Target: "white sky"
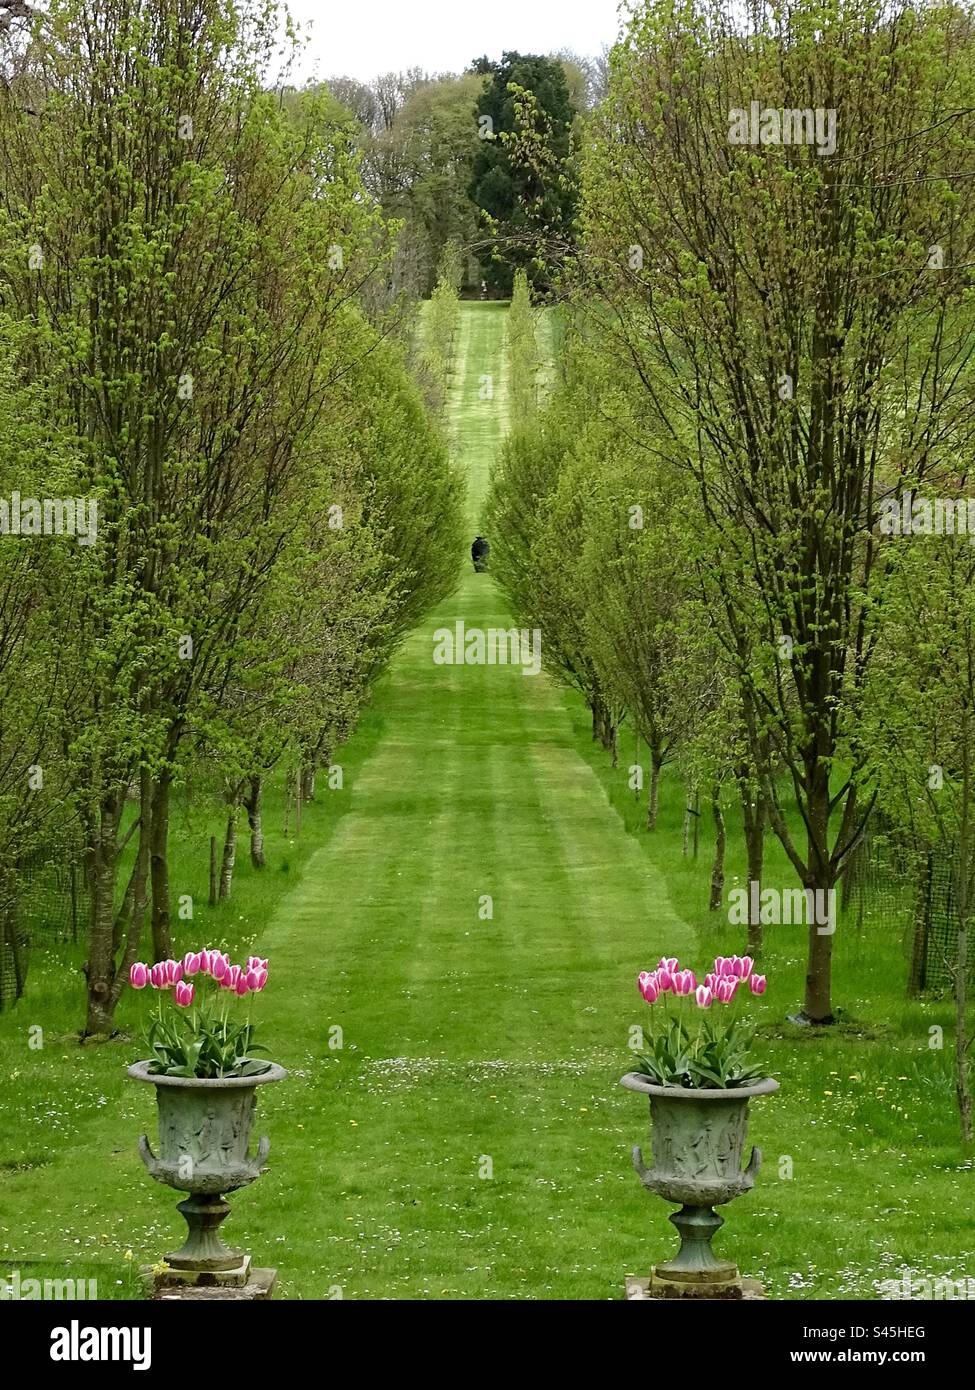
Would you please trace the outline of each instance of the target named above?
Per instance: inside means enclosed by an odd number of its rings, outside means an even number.
[[[603,43],[612,43],[618,30],[617,0],[288,0],[288,9],[303,28],[312,21],[311,39],[292,81],[343,75],[367,80],[385,72],[419,67],[429,72],[460,72],[483,53],[496,59],[506,49],[542,54],[568,47],[584,56],[599,54]]]

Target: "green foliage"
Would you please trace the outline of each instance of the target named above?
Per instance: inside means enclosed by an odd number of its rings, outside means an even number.
[[[498,63],[481,58],[474,66],[475,72],[490,77],[477,108],[483,132],[473,166],[470,195],[481,210],[491,235],[490,249],[480,257],[484,275],[494,292],[510,295],[515,268],[524,267],[534,288],[541,294],[550,291],[558,265],[570,249],[577,193],[572,168],[574,111],[563,66],[559,59],[507,52]]]
[[[219,1016],[202,1005],[164,1015],[161,1000],[159,1013],[151,1019],[144,1036],[151,1056],[148,1072],[153,1075],[206,1079],[255,1076],[267,1071],[269,1063],[254,1057],[253,1053],[266,1050],[253,1042],[254,1026],[250,1020],[233,1019],[230,1010],[236,1006],[233,1002],[226,1004]]]
[[[539,314],[532,307],[528,276],[520,267],[514,274],[511,303],[507,319],[507,365],[510,405],[509,416],[513,431],[529,426],[538,408],[539,379],[541,362],[538,340]]]
[[[714,1016],[701,1011],[697,1029],[689,1029],[684,1018],[679,1015],[669,1015],[662,1026],[653,1029],[649,1051],[639,1055],[637,1070],[659,1086],[697,1089],[735,1089],[749,1085],[768,1074],[763,1064],[750,1060],[754,1041],[754,1030],[747,1027],[742,1020],[733,1018],[725,1023],[718,1022]]]

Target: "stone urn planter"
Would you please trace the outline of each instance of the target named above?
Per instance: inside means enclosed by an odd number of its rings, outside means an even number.
[[[713,1254],[711,1239],[724,1223],[712,1208],[726,1204],[751,1189],[761,1166],[761,1150],[753,1147],[747,1167],[742,1166],[747,1133],[749,1103],[752,1098],[777,1092],[780,1083],[769,1077],[735,1089],[697,1089],[659,1086],[640,1073],[630,1072],[621,1079],[622,1086],[649,1097],[653,1158],[652,1168],[644,1165],[640,1146],[633,1146],[633,1163],[646,1189],[681,1208],[669,1217],[681,1236],[680,1249],[672,1259],[654,1267],[649,1291],[656,1297],[683,1297],[734,1298],[742,1296],[742,1282],[736,1265]]]
[[[153,1179],[190,1195],[177,1205],[189,1228],[185,1244],[165,1259],[172,1272],[186,1282],[209,1283],[244,1282],[250,1267],[249,1257],[224,1245],[218,1230],[231,1208],[222,1196],[254,1182],[261,1174],[271,1143],[262,1136],[253,1157],[247,1154],[256,1107],[256,1087],[286,1078],[286,1070],[273,1062],[259,1075],[206,1079],[150,1074],[150,1061],[141,1061],[127,1068],[130,1078],[155,1085],[158,1110],[158,1156],[153,1152],[146,1134],[139,1139],[139,1152]]]

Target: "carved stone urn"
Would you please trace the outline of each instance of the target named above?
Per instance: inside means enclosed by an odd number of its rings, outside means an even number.
[[[639,1073],[629,1073],[621,1079],[622,1086],[649,1096],[653,1160],[652,1168],[645,1167],[640,1146],[633,1146],[633,1163],[646,1189],[681,1208],[669,1216],[682,1238],[677,1255],[653,1268],[648,1291],[655,1297],[741,1298],[742,1282],[736,1264],[715,1256],[710,1241],[724,1223],[712,1208],[727,1203],[751,1189],[761,1166],[761,1150],[753,1147],[747,1167],[742,1167],[747,1132],[749,1100],[778,1091],[779,1083],[769,1077],[735,1089],[698,1089],[658,1086]]]
[[[285,1078],[288,1072],[271,1062],[265,1071],[253,1076],[204,1079],[149,1074],[147,1060],[128,1067],[129,1077],[155,1085],[158,1110],[158,1156],[153,1152],[146,1134],[139,1139],[139,1152],[153,1179],[190,1195],[177,1205],[189,1228],[185,1244],[164,1259],[176,1281],[206,1284],[229,1284],[246,1282],[251,1257],[224,1245],[218,1230],[231,1208],[222,1195],[254,1182],[261,1174],[271,1144],[267,1136],[260,1139],[255,1156],[247,1155],[256,1106],[256,1087]]]

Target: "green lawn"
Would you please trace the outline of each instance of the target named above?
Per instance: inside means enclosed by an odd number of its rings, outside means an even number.
[[[273,1139],[268,1173],[236,1198],[226,1234],[279,1270],[282,1296],[309,1298],[620,1298],[625,1273],[642,1273],[675,1243],[664,1202],[646,1196],[630,1166],[631,1143],[648,1141],[645,1103],[616,1084],[628,1065],[627,1030],[646,1015],[634,978],[666,951],[700,967],[716,952],[741,946],[735,931],[706,913],[709,835],[696,865],[680,855],[680,789],[666,779],[660,829],[648,836],[624,778],[593,745],[577,698],[511,667],[434,666],[432,634],[437,626],[502,627],[509,622],[492,579],[468,570],[460,588],[406,642],[342,760],[345,786],[306,808],[300,843],[282,843],[280,802],[269,804],[269,869],[256,875],[241,856],[233,904],[199,912],[180,942],[258,948],[271,959],[271,984],[258,1007],[266,1040],[292,1076],[260,1094],[261,1130]],[[753,1106],[751,1138],[765,1150],[765,1169],[753,1193],[729,1207],[718,1243],[777,1298],[873,1297],[875,1282],[909,1267],[919,1274],[971,1275],[975,1235],[972,1177],[955,1135],[948,1052],[928,1048],[928,1026],[950,1021],[945,1004],[904,1004],[902,945],[875,927],[857,936],[840,925],[837,952],[838,1001],[870,1031],[821,1039],[784,1037],[778,1023],[801,996],[802,932],[792,927],[773,932],[765,964],[772,984],[755,1009],[773,1034],[763,1043],[782,1092]],[[135,1153],[135,1138],[154,1124],[152,1096],[122,1076],[140,1049],[134,1038],[80,1049],[68,1036],[81,1017],[80,981],[65,999],[62,957],[35,958],[26,998],[0,1021],[0,1257],[21,1270],[98,1278],[103,1297],[131,1292],[134,1267],[171,1249],[181,1229],[175,1194],[150,1182]],[[502,304],[465,304],[452,394],[451,435],[470,484],[471,535],[505,419]],[[207,824],[179,826],[173,885],[205,902]],[[148,1000],[133,996],[119,1013],[122,1026],[134,1031]],[[791,887],[782,857],[770,844],[770,871]],[[42,1050],[27,1047],[32,1024],[46,1030]],[[489,895],[494,917],[481,921],[478,904]],[[744,868],[732,855],[728,882]]]

